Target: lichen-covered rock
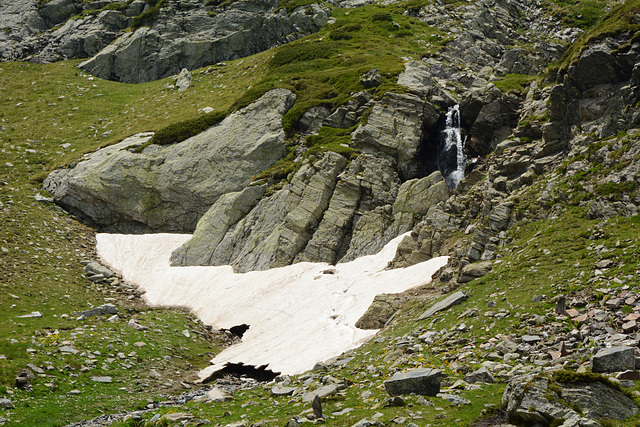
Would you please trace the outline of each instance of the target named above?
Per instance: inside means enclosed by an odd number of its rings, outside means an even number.
[[[393,206],[394,227],[397,227],[397,234],[403,233],[412,229],[418,219],[427,214],[430,208],[443,201],[446,201],[452,194],[440,172],[437,171],[424,178],[410,180],[403,183],[400,188]]]
[[[269,92],[253,104],[229,116],[217,126],[175,145],[161,147],[150,145],[139,153],[129,149],[133,145],[143,143],[151,135],[127,140],[87,156],[73,168],[53,171],[43,184],[54,196],[54,201],[104,230],[122,232],[154,231],[159,232],[186,232],[194,230],[198,220],[221,195],[229,192],[240,191],[250,183],[252,177],[273,165],[286,154],[281,118],[293,104],[295,97],[289,90],[277,89]]]
[[[577,63],[570,74],[571,81],[579,90],[584,91],[597,85],[606,84],[615,84],[627,79],[631,72],[632,64],[627,64],[612,54],[612,51],[620,46],[611,39],[608,39],[603,42],[589,45],[581,54]]]
[[[486,155],[491,151],[513,131],[517,124],[519,103],[516,97],[511,95],[503,95],[499,89],[491,84],[482,89],[468,92],[461,101],[460,108],[463,126],[470,127],[467,144],[474,154]]]
[[[623,420],[636,414],[638,409],[635,403],[620,391],[596,380],[580,382],[558,382],[543,376],[538,377],[529,374],[512,378],[509,382],[502,398],[510,421],[527,425],[548,425],[555,421],[575,419],[578,426],[590,426],[594,425],[592,420],[605,419]],[[574,408],[579,408],[579,415]]]
[[[591,368],[592,372],[600,373],[609,372],[619,372],[629,370],[635,370],[636,363],[635,360],[635,351],[634,347],[618,346],[617,347],[601,349],[591,358]]]
[[[112,2],[108,1],[99,4],[93,3],[85,3],[69,0],[56,0],[45,3],[42,7],[23,11],[23,15],[17,20],[12,21],[12,6],[0,5],[0,24],[5,31],[0,32],[0,60],[26,60],[39,63],[59,61],[64,59],[83,58],[93,56],[119,36],[121,31],[131,24],[132,18],[126,14],[126,10],[105,10],[80,16],[81,11],[103,6]],[[4,19],[6,25],[1,25]],[[79,16],[74,19],[69,19],[75,16]],[[6,13],[5,18],[1,17]]]
[[[467,265],[462,269],[461,274],[459,281],[461,283],[465,283],[480,277],[484,276],[491,270],[492,266],[492,261],[481,261],[483,262],[472,263]]]
[[[232,265],[237,272],[261,270],[288,265],[304,249],[320,222],[325,211],[328,207],[339,175],[346,165],[346,159],[337,153],[327,152],[318,162],[305,164],[294,176],[290,186],[263,200],[225,236],[213,252],[210,263],[214,265]]]
[[[346,175],[337,183],[328,207],[317,229],[303,251],[296,257],[296,261],[307,261],[335,263],[346,248],[344,236],[351,232],[352,222],[361,198],[361,186],[359,180],[352,176]]]

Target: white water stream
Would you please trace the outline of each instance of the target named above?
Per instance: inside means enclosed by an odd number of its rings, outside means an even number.
[[[175,305],[188,307],[206,324],[225,329],[244,324],[251,326],[243,335],[242,342],[222,351],[212,361],[212,365],[199,373],[203,380],[213,373],[224,368],[227,363],[250,365],[257,367],[265,365],[272,371],[287,374],[297,374],[309,370],[319,361],[325,361],[361,344],[375,334],[377,330],[361,330],[354,326],[378,293],[397,293],[429,283],[431,276],[448,261],[446,257],[439,257],[407,268],[385,270],[403,236],[396,238],[375,255],[362,257],[350,262],[333,266],[323,263],[300,263],[285,267],[242,274],[235,274],[230,266],[195,267],[172,267],[169,263],[171,252],[189,239],[191,235],[160,234],[135,235],[97,234],[97,253],[105,263],[122,274],[125,280],[147,291],[144,296],[151,305]]]
[[[464,152],[464,148],[461,131],[459,105],[455,105],[449,109],[446,115],[446,119],[445,128],[443,132],[445,139],[444,151],[446,152],[455,147],[457,160],[456,169],[451,171],[445,178],[450,188],[457,188],[458,184],[464,177],[465,168],[467,160],[466,156]]]

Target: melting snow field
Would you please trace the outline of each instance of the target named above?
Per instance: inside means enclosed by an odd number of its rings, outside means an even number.
[[[377,330],[361,330],[354,326],[378,293],[397,293],[428,283],[432,275],[447,262],[447,257],[439,257],[407,268],[384,271],[403,236],[394,239],[377,254],[334,266],[323,263],[300,263],[281,268],[240,274],[235,274],[230,266],[208,267],[170,267],[169,262],[171,252],[188,240],[190,235],[162,234],[134,235],[97,234],[97,253],[105,263],[122,274],[124,279],[146,291],[145,297],[151,305],[177,305],[189,307],[206,324],[225,329],[244,324],[250,325],[241,342],[222,351],[212,361],[212,365],[200,372],[200,378],[205,379],[229,363],[259,366],[265,365],[272,371],[287,374],[297,374],[311,369],[317,362],[329,359],[358,346],[375,334]]]

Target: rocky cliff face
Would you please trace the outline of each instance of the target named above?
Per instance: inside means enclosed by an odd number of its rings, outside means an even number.
[[[257,0],[232,2],[228,5],[218,6],[204,0],[187,0],[163,2],[153,7],[141,0],[123,3],[109,0],[89,2],[81,2],[74,0],[53,0],[40,7],[34,1],[2,2],[0,6],[0,60],[28,60],[34,62],[53,62],[65,59],[91,58],[80,65],[82,69],[100,78],[135,83],[151,81],[177,74],[183,68],[191,69],[251,55],[317,31],[328,19],[328,11],[315,4],[289,11],[280,7],[278,1],[261,1]]]
[[[133,17],[142,13],[147,4],[142,1],[136,1],[125,4],[112,1],[80,2],[72,0],[53,0],[41,6],[35,1],[3,2],[0,6],[0,25],[4,30],[0,35],[0,59],[4,61],[11,60],[27,60],[40,63],[93,56],[119,36],[122,30],[131,25]]]
[[[234,2],[228,7],[213,8],[204,6],[204,0],[169,2],[158,10],[156,18],[150,25],[120,36],[116,41],[88,60],[80,64],[80,68],[98,77],[117,81],[138,83],[160,79],[177,73],[183,68],[194,69],[224,61],[244,57],[296,39],[316,31],[327,21],[328,15],[326,10],[314,4],[304,8],[298,8],[289,14],[285,8],[278,8],[278,0],[262,1],[255,0]]]

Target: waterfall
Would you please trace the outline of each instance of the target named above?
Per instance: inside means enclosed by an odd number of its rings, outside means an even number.
[[[467,160],[464,149],[461,133],[459,105],[455,105],[449,109],[446,115],[446,119],[445,128],[443,132],[444,144],[442,152],[440,156],[439,162],[440,169],[449,187],[455,189],[464,176],[464,173]]]

